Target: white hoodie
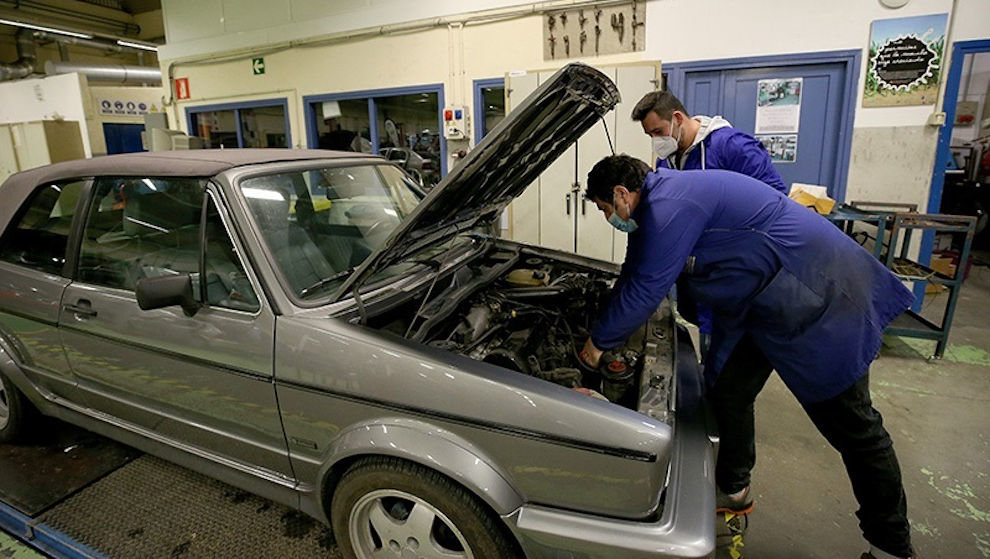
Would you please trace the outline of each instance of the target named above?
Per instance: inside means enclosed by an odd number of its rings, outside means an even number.
[[[705,148],[703,141],[708,135],[714,131],[722,128],[731,127],[731,123],[722,117],[717,115],[713,117],[701,115],[697,115],[692,118],[702,124],[693,142],[678,159],[680,165],[676,168],[683,169],[684,163],[695,146],[701,145],[701,168],[706,170],[706,159]],[[667,161],[669,168],[675,168],[671,160],[674,156],[672,155]]]

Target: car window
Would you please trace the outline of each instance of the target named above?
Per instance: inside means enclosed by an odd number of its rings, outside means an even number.
[[[93,201],[88,215],[80,253],[77,279],[89,283],[133,291],[140,278],[197,271],[199,259],[199,226],[205,186],[201,180],[166,178],[105,178],[96,181]]]
[[[256,313],[261,308],[256,292],[247,276],[243,263],[221,218],[214,199],[211,195],[207,201],[206,244],[206,299],[209,305]]]
[[[207,199],[207,210],[205,286],[200,286],[201,234],[201,219],[206,186],[203,180],[182,178],[113,178],[98,180],[83,236],[78,277],[79,281],[133,291],[139,279],[189,273],[193,281],[193,291],[197,299],[210,305],[254,312],[261,307],[212,198]]]
[[[394,166],[374,164],[311,169],[245,178],[238,183],[260,233],[284,282],[296,297],[306,299],[328,294],[345,280],[347,275],[383,244],[399,224],[419,203],[420,195],[406,176]]]
[[[55,183],[45,185],[39,188],[29,197],[0,241],[0,260],[6,261],[55,274],[61,273],[66,257],[67,243],[76,206],[84,185],[84,181],[75,181],[61,184]]]

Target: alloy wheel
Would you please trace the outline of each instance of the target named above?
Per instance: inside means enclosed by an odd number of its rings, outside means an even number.
[[[350,516],[348,528],[357,555],[362,558],[459,559],[473,559],[474,555],[468,545],[464,536],[447,516],[429,503],[413,495],[397,490],[385,489],[370,492],[355,503]]]

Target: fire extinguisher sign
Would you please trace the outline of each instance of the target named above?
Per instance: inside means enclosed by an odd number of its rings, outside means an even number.
[[[190,99],[191,95],[189,85],[189,78],[175,78],[175,97],[179,100]]]

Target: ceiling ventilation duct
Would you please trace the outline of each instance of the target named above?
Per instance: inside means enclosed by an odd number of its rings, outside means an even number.
[[[161,85],[162,79],[161,69],[150,67],[126,65],[105,65],[87,64],[47,61],[45,65],[45,73],[49,75],[72,73],[79,73],[85,75],[91,81],[136,84]]]
[[[28,29],[21,29],[16,34],[16,47],[18,58],[14,63],[0,63],[0,81],[5,81],[25,78],[29,76],[33,73],[36,60],[36,48],[32,34]]]

